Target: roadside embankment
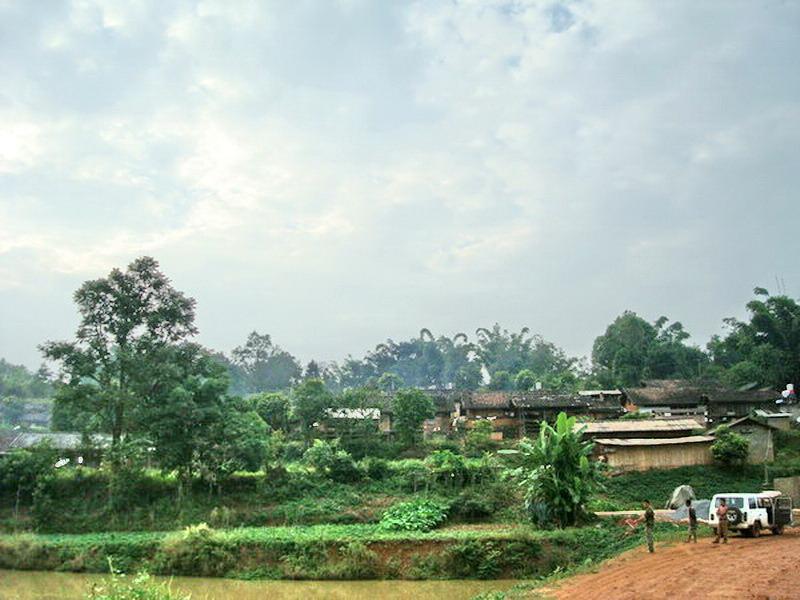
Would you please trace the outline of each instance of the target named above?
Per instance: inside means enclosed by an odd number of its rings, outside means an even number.
[[[201,525],[171,533],[143,532],[70,535],[20,535],[0,536],[0,568],[8,569],[107,572],[111,561],[115,569],[133,572],[145,569],[153,574],[278,579],[369,579],[528,578],[547,575],[557,569],[604,560],[641,543],[641,534],[606,519],[592,526],[556,531],[537,531],[525,526],[455,527],[421,533],[385,531],[372,525],[214,529]],[[677,525],[658,523],[658,534],[667,537],[682,529]]]

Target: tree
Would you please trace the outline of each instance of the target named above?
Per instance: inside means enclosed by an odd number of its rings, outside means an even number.
[[[399,439],[404,443],[411,446],[415,445],[422,438],[422,425],[425,420],[435,415],[435,409],[432,399],[419,389],[404,389],[398,391],[393,398],[394,426]]]
[[[536,382],[536,375],[529,369],[524,369],[517,373],[514,379],[514,388],[521,391],[528,391],[534,389]]]
[[[749,452],[749,441],[743,436],[733,431],[726,425],[721,425],[715,430],[716,440],[712,445],[711,450],[714,459],[727,466],[738,465],[742,464],[747,460]]]
[[[243,370],[247,377],[249,392],[275,391],[288,389],[296,382],[300,380],[302,375],[302,369],[296,358],[273,343],[270,336],[253,331],[249,335],[244,345],[235,348],[232,353],[233,362]]]
[[[220,432],[233,415],[234,400],[227,396],[228,381],[226,369],[206,351],[196,344],[184,344],[162,351],[162,362],[151,371],[151,375],[162,384],[154,393],[147,397],[142,412],[148,416],[141,426],[142,433],[155,449],[154,455],[159,464],[167,470],[177,470],[184,481],[188,481],[194,472],[200,471],[200,465],[208,463],[203,457],[203,448],[219,443]],[[246,440],[226,434],[232,443],[245,444]]]
[[[298,421],[303,435],[307,443],[313,436],[315,426],[323,421],[327,409],[331,408],[333,404],[333,396],[326,388],[323,382],[318,379],[307,379],[293,388],[292,393],[292,409],[293,415]]]
[[[125,436],[136,430],[142,421],[138,409],[155,393],[160,392],[161,382],[153,378],[152,371],[162,362],[164,350],[195,335],[195,301],[174,289],[153,258],[143,257],[131,263],[125,272],[115,268],[107,277],[85,282],[73,296],[82,317],[73,342],[50,342],[41,347],[46,357],[60,363],[63,383],[58,392],[60,401],[92,416],[92,425],[101,430],[112,432],[112,447],[118,446]]]
[[[741,321],[731,318],[724,320],[729,332],[724,338],[715,336],[708,345],[714,364],[729,370],[728,377],[731,383],[742,385],[752,383],[771,386],[775,389],[782,389],[788,383],[800,383],[800,303],[785,295],[771,296],[764,288],[756,288],[753,293],[758,297],[748,303],[749,321]]]
[[[280,431],[289,432],[290,411],[291,406],[289,397],[283,393],[279,392],[266,392],[249,397],[249,402],[253,410],[262,418],[272,431]]]
[[[627,386],[639,386],[644,379],[692,378],[700,376],[709,359],[699,348],[685,344],[689,336],[679,321],[669,324],[669,319],[662,316],[651,325],[632,311],[626,311],[608,326],[604,334],[596,338],[593,346],[592,357],[595,368],[595,379],[614,385]]]
[[[0,397],[10,397],[22,399],[39,398],[49,397],[53,392],[49,374],[44,364],[34,374],[24,366],[11,364],[0,357]]]
[[[575,429],[576,419],[562,412],[558,416],[554,427],[543,421],[538,437],[534,440],[522,439],[519,444],[523,465],[514,471],[525,494],[526,507],[532,519],[541,526],[551,526],[564,527],[576,524],[584,511],[584,507],[591,497],[601,486],[599,464],[589,460],[593,447],[593,442],[582,439],[582,432]]]
[[[490,384],[488,385],[489,389],[499,391],[508,390],[512,389],[512,382],[513,380],[511,374],[507,371],[502,370],[498,371],[495,371],[491,376]]]

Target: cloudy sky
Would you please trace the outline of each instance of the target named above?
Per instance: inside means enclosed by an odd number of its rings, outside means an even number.
[[[498,321],[511,329],[527,325],[574,353],[588,353],[593,339],[624,308],[654,319],[663,314],[682,321],[702,344],[727,315],[741,315],[754,284],[776,291],[776,276],[791,295],[800,296],[800,35],[800,1],[424,1],[117,1],[0,2],[0,356],[36,367],[39,342],[71,336],[77,321],[70,294],[83,282],[144,254],[155,256],[176,285],[197,299],[201,343],[227,352],[253,329],[268,333],[300,358],[339,359],[350,353],[359,355],[386,337],[408,338],[423,326],[448,335]]]

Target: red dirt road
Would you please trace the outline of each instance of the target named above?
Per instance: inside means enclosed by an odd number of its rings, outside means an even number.
[[[779,537],[766,533],[756,540],[732,536],[728,544],[713,545],[709,538],[701,538],[697,544],[676,544],[661,547],[657,545],[655,554],[646,553],[646,548],[639,548],[603,565],[597,573],[581,575],[568,579],[559,585],[543,591],[546,596],[565,600],[682,599],[750,599],[767,600],[800,599],[800,529],[796,528]]]

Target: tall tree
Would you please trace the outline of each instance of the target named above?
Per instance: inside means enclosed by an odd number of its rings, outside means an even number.
[[[434,405],[430,396],[417,389],[404,389],[397,392],[393,398],[394,423],[395,429],[400,440],[409,445],[414,445],[422,438],[422,425],[425,420],[434,416]]]
[[[714,336],[708,346],[715,365],[727,369],[727,378],[731,384],[757,383],[781,389],[788,383],[800,384],[800,303],[785,295],[771,296],[764,288],[755,288],[754,293],[758,297],[748,302],[749,321],[742,321],[732,318],[724,320],[729,331],[725,337]]]
[[[302,369],[295,357],[273,343],[270,335],[253,331],[249,335],[244,345],[238,347],[232,351],[233,362],[245,372],[248,380],[248,391],[254,393],[266,391],[276,391],[288,389],[302,377]]]
[[[164,352],[172,345],[185,341],[197,332],[195,325],[195,301],[175,289],[152,257],[142,257],[131,263],[125,271],[114,269],[104,278],[88,281],[79,288],[74,296],[81,318],[73,341],[49,342],[42,347],[45,357],[60,363],[63,384],[58,391],[60,401],[91,413],[97,428],[112,433],[112,445],[116,447],[138,426],[137,413],[148,397],[159,390],[161,382],[152,378],[152,372],[161,362]]]
[[[313,437],[315,426],[323,421],[327,409],[333,407],[333,396],[326,388],[323,381],[318,379],[306,379],[292,389],[292,412],[299,424],[304,437],[307,443]]]

